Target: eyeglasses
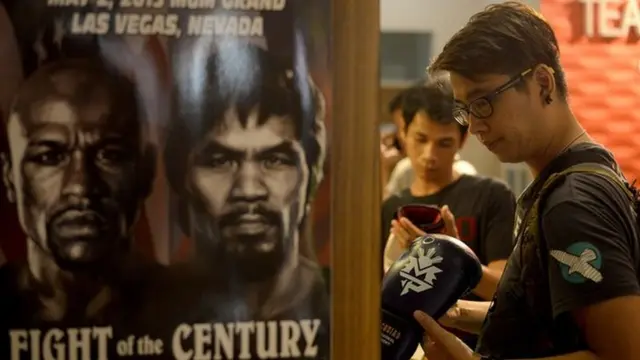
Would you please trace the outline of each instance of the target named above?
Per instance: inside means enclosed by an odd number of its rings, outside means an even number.
[[[456,121],[463,126],[469,126],[469,114],[473,115],[476,119],[484,119],[490,117],[493,113],[493,107],[492,103],[498,95],[510,89],[523,80],[525,76],[532,72],[533,68],[530,68],[514,76],[502,85],[489,94],[473,100],[467,105],[457,104],[453,114]]]

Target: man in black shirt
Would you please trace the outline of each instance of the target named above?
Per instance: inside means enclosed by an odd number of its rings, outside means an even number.
[[[486,267],[484,278],[467,300],[491,300],[507,259],[512,249],[512,231],[515,207],[515,200],[513,194],[504,183],[486,177],[458,174],[454,169],[455,155],[464,143],[468,128],[457,123],[453,117],[453,102],[450,84],[446,78],[428,80],[425,84],[407,90],[402,112],[406,123],[406,149],[416,175],[410,188],[388,198],[383,204],[382,217],[382,240],[385,270],[397,259],[415,237],[422,234],[405,218],[395,220],[395,214],[401,206],[409,204],[428,204],[443,207],[445,220],[451,219],[450,232],[470,246]],[[464,340],[471,346],[475,346],[476,336],[464,336]],[[456,215],[456,220],[452,218],[451,211]]]
[[[567,100],[567,86],[559,60],[558,44],[552,29],[534,10],[518,2],[509,2],[490,6],[470,19],[469,23],[452,38],[431,66],[431,71],[448,71],[451,75],[456,105],[456,121],[470,125],[470,131],[504,162],[525,162],[536,178],[518,201],[516,228],[516,245],[483,325],[476,355],[423,313],[415,314],[429,335],[428,356],[433,359],[430,348],[456,360],[484,358],[489,359],[591,359],[624,360],[638,359],[640,352],[637,330],[640,326],[640,246],[638,242],[634,194],[624,182],[613,157],[608,151],[593,142],[573,115]],[[590,166],[601,170],[565,173],[576,165]],[[563,174],[554,187],[548,187],[548,180],[557,178],[558,174]]]

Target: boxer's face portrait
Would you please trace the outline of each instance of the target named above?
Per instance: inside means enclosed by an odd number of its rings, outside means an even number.
[[[137,192],[142,174],[137,171],[140,160],[140,130],[134,112],[114,103],[111,95],[115,90],[102,83],[90,73],[67,69],[50,75],[45,84],[27,83],[22,92],[31,92],[21,109],[15,109],[7,123],[10,151],[9,156],[5,156],[4,179],[9,191],[9,198],[16,202],[21,224],[28,237],[47,253],[52,255],[60,267],[86,266],[115,259],[124,249],[128,249],[128,237],[141,200],[141,195]]]
[[[498,157],[501,162],[510,163],[520,162],[530,157],[538,138],[538,134],[544,127],[541,121],[540,105],[535,103],[537,96],[532,96],[530,77],[523,77],[518,86],[513,86],[494,97],[490,103],[493,110],[490,116],[486,118],[478,118],[470,113],[469,118],[469,132],[477,137],[479,141]],[[456,102],[467,106],[473,101],[481,97],[490,95],[497,89],[510,81],[511,77],[504,75],[485,75],[472,80],[455,73],[451,73],[451,82]]]
[[[425,181],[436,181],[447,178],[451,173],[456,154],[462,145],[462,137],[458,124],[453,120],[447,123],[435,121],[424,111],[418,111],[406,129],[406,149],[416,175],[421,179]]]
[[[302,218],[301,205],[305,198],[309,175],[302,146],[296,135],[296,130],[291,117],[275,115],[260,116],[256,107],[243,121],[233,107],[224,112],[223,117],[195,148],[190,155],[187,178],[187,192],[201,204],[208,216],[213,233],[218,235],[219,246],[229,255],[268,261],[271,257],[275,263],[282,262],[280,255],[288,251],[286,239],[292,239],[297,231]]]

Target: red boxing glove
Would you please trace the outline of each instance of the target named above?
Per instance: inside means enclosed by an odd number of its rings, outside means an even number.
[[[417,227],[428,234],[432,234],[443,233],[445,226],[439,207],[433,205],[413,204],[409,204],[400,207],[395,215],[398,220],[402,217],[406,218]]]

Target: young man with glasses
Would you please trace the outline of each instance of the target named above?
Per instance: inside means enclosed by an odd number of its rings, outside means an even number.
[[[635,210],[637,193],[626,184],[611,153],[593,141],[575,118],[567,101],[567,86],[563,70],[560,65],[558,44],[553,29],[534,10],[518,2],[507,2],[490,6],[470,19],[467,25],[454,35],[431,65],[430,72],[450,72],[456,106],[455,117],[461,124],[470,126],[470,132],[505,163],[525,162],[536,178],[518,201],[515,246],[492,304],[476,324],[480,338],[476,354],[422,312],[415,316],[428,333],[427,355],[430,360],[442,358],[457,360],[484,359],[627,360],[638,359],[640,352],[637,330],[640,326],[640,255]],[[449,317],[447,323],[466,318],[458,311]],[[575,171],[577,165],[590,171]]]

